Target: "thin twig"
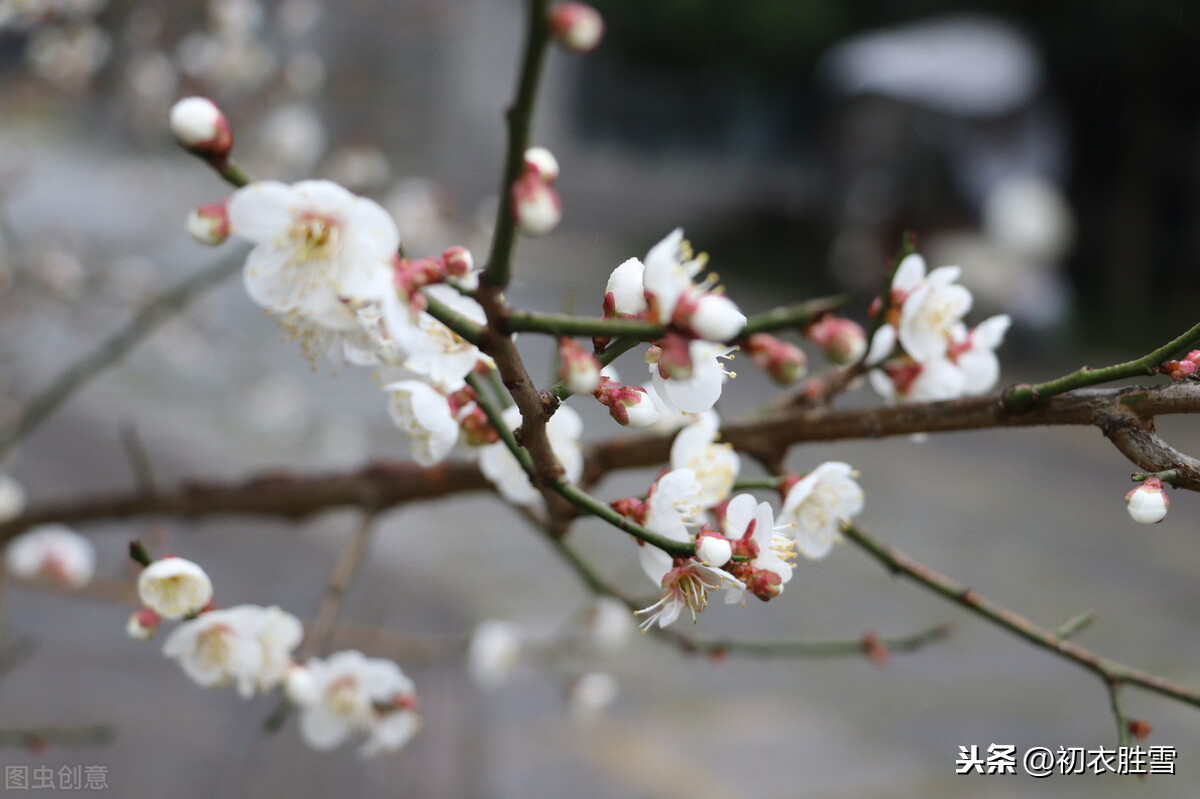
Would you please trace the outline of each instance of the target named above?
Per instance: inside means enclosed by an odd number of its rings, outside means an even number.
[[[354,534],[342,550],[330,574],[315,618],[300,649],[297,659],[327,654],[348,587],[361,566],[369,546],[376,516],[375,512],[367,511]]]

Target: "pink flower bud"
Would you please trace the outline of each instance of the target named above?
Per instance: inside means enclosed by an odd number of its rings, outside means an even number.
[[[227,239],[230,233],[230,227],[226,202],[222,202],[203,205],[189,213],[186,222],[186,227],[189,234],[199,243],[211,246],[219,245]]]
[[[191,151],[209,158],[224,158],[230,152],[233,142],[232,133],[226,117],[217,105],[207,98],[194,96],[180,100],[172,107],[169,117],[170,128],[179,143]]]
[[[1200,366],[1200,350],[1193,350],[1181,360],[1177,361],[1173,360],[1165,362],[1158,367],[1158,371],[1177,380],[1184,379],[1193,375]]]
[[[625,386],[608,377],[601,377],[598,386],[593,393],[597,400],[609,408],[610,416],[621,425],[635,427],[646,427],[657,423],[660,414],[653,401],[643,387]]]
[[[536,170],[529,170],[512,185],[512,203],[514,217],[519,229],[523,234],[534,237],[546,235],[556,228],[562,217],[561,201],[557,192],[542,179]]]
[[[563,336],[559,341],[559,352],[560,364],[558,379],[566,385],[567,390],[574,394],[592,394],[599,384],[601,367],[597,358],[572,339]]]
[[[604,33],[604,22],[598,11],[587,5],[575,2],[568,2],[557,5],[550,13],[550,26],[552,34],[562,46],[574,52],[585,53],[592,51],[599,45]]]
[[[127,622],[126,631],[129,637],[138,641],[145,641],[153,638],[157,632],[161,619],[154,611],[147,609],[142,609],[131,614]]]
[[[474,267],[473,256],[467,248],[460,246],[454,246],[445,250],[442,255],[442,260],[444,264],[446,273],[450,276],[456,278],[462,278],[469,274]]]
[[[1131,490],[1126,495],[1126,504],[1128,513],[1134,521],[1144,524],[1153,524],[1161,522],[1166,517],[1169,504],[1169,498],[1159,478],[1155,477],[1149,477],[1142,484]]]
[[[861,358],[867,349],[867,341],[865,332],[859,324],[849,319],[833,316],[826,316],[808,328],[805,333],[809,339],[819,346],[833,364],[844,365],[855,362]]]
[[[803,351],[795,345],[765,333],[756,333],[747,338],[745,347],[753,362],[780,385],[790,385],[802,377],[806,373],[807,357]]]
[[[547,149],[543,147],[531,147],[524,152],[524,159],[527,171],[535,171],[544,183],[551,184],[557,180],[559,173],[559,165],[554,155]]]

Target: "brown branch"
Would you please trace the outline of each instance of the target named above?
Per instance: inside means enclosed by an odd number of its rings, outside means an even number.
[[[1177,487],[1200,491],[1200,462],[1172,448],[1154,433],[1151,419],[1158,414],[1200,413],[1200,384],[1187,381],[1152,388],[1086,389],[1055,396],[1022,413],[1004,409],[1000,394],[942,402],[859,409],[799,409],[726,425],[721,434],[739,450],[751,452],[804,442],[888,437],[920,433],[1047,425],[1095,426],[1103,431],[1120,451],[1143,471],[1179,470]],[[425,469],[410,463],[378,462],[356,472],[305,476],[278,472],[241,482],[194,482],[156,493],[124,492],[34,506],[18,517],[0,525],[0,542],[34,525],[54,521],[69,523],[156,515],[189,518],[237,514],[299,519],[333,507],[354,506],[383,510],[406,502],[492,488],[473,463],[453,462]],[[666,434],[616,439],[591,445],[587,452],[584,484],[590,483],[615,470],[657,465],[668,460],[672,436]],[[540,396],[531,383],[524,382],[514,392],[527,404]]]

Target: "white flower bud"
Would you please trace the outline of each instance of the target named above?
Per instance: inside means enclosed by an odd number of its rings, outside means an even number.
[[[590,672],[581,676],[570,688],[569,697],[570,715],[578,722],[587,722],[592,721],[612,705],[618,695],[618,683],[611,674],[604,672]]]
[[[222,111],[213,101],[203,97],[189,97],[176,102],[170,112],[169,121],[172,132],[181,145],[196,152],[212,156],[226,156],[232,147],[232,135],[227,121]]]
[[[178,619],[197,613],[207,605],[213,596],[213,588],[209,577],[198,564],[178,557],[168,557],[156,561],[142,571],[138,581],[139,596],[144,605],[167,619]]]
[[[1146,479],[1143,483],[1126,494],[1126,504],[1128,513],[1133,520],[1142,524],[1153,524],[1161,522],[1167,514],[1169,503],[1169,498],[1159,478],[1151,477]]]
[[[534,237],[547,235],[557,227],[562,217],[561,201],[556,191],[541,179],[536,171],[530,170],[512,185],[513,213],[519,229],[525,235]]]
[[[601,15],[593,8],[585,4],[574,2],[567,2],[557,6],[550,12],[550,25],[552,33],[560,44],[573,52],[584,53],[592,51],[599,45],[604,33],[604,24]]]
[[[697,335],[706,340],[714,342],[725,342],[734,338],[746,324],[746,318],[732,301],[722,294],[706,293],[698,299],[689,320],[689,326]]]
[[[186,229],[193,239],[202,244],[213,246],[223,243],[228,237],[230,233],[230,228],[226,205],[222,202],[203,205],[189,213],[186,223]]]
[[[302,707],[306,707],[315,704],[319,697],[318,690],[310,670],[294,662],[286,668],[283,682],[285,694],[292,703]]]
[[[534,170],[544,183],[553,184],[559,175],[559,165],[554,155],[547,149],[543,147],[531,147],[524,152],[524,159],[527,170]]]
[[[696,547],[696,554],[700,561],[706,565],[719,568],[729,562],[732,556],[732,545],[726,538],[710,535],[702,535]]]

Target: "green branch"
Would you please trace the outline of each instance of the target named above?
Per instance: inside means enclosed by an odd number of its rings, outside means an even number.
[[[474,345],[478,345],[482,331],[482,326],[429,294],[425,294],[426,304],[426,311],[437,320],[465,340]]]
[[[1067,375],[1045,382],[1031,385],[1027,384],[1018,385],[1006,392],[1004,399],[1005,406],[1014,411],[1023,411],[1042,399],[1076,389],[1127,378],[1154,374],[1156,366],[1178,355],[1182,355],[1200,343],[1200,324],[1197,324],[1176,338],[1140,358],[1122,363],[1095,369],[1084,367]]]
[[[687,542],[680,542],[655,533],[625,517],[612,508],[568,481],[561,479],[552,487],[565,499],[584,513],[598,517],[647,544],[654,546],[674,557],[692,557],[695,552],[694,544]]]
[[[515,244],[516,228],[511,188],[524,169],[524,153],[529,148],[535,101],[550,34],[548,20],[549,0],[529,0],[527,33],[515,100],[507,112],[508,130],[508,145],[505,167],[500,188],[500,198],[491,250],[482,277],[482,281],[499,288],[507,287],[511,275],[511,259]]]

